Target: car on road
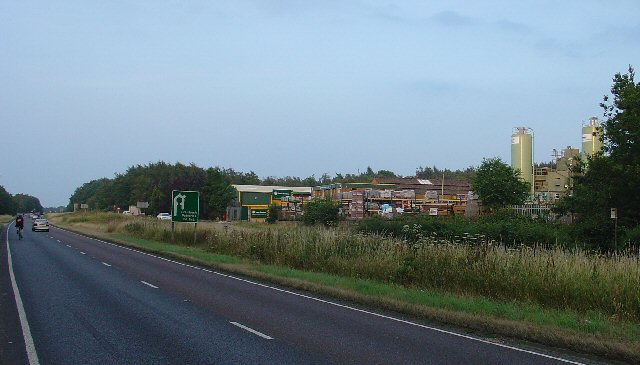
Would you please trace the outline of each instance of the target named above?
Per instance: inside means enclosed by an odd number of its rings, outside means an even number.
[[[44,231],[48,232],[50,228],[49,223],[47,219],[35,219],[32,226],[32,231]]]
[[[160,220],[171,220],[171,214],[169,213],[160,213],[157,215],[157,219]]]

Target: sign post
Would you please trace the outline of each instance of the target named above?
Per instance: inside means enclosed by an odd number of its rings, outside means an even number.
[[[197,237],[197,226],[199,215],[199,192],[195,191],[184,191],[172,190],[172,197],[171,213],[172,221],[172,234],[171,232],[172,243],[174,239],[175,222],[194,223],[194,245]]]
[[[611,208],[610,213],[611,219],[614,219],[614,251],[617,251],[617,231],[618,213],[617,208]]]

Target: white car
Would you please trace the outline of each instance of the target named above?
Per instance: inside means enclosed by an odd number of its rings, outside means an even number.
[[[49,223],[47,219],[36,219],[33,224],[32,229],[32,231],[44,231],[49,232]]]
[[[160,220],[171,220],[172,218],[170,213],[160,213],[157,215],[157,219]]]

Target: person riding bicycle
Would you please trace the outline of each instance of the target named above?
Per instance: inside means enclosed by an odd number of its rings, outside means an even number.
[[[24,220],[23,216],[19,214],[16,219],[15,221],[15,225],[19,235],[20,232],[18,232],[24,228]]]

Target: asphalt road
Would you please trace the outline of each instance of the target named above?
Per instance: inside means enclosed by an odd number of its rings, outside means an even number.
[[[49,233],[25,231],[24,240],[18,241],[14,231],[3,237],[3,253],[1,267],[6,268],[6,248],[10,249],[14,272],[38,361],[42,364],[559,364],[567,362],[560,357],[498,344],[468,335],[453,333],[387,314],[374,312],[311,295],[165,259],[75,234],[53,227]],[[16,312],[0,301],[0,315],[13,316],[8,322],[6,333],[13,333],[12,346],[0,345],[9,349],[5,358],[16,360],[7,363],[28,363],[28,358],[16,348],[29,348],[29,338],[21,342],[22,334],[14,335],[20,327]],[[0,283],[6,285],[4,268]]]

